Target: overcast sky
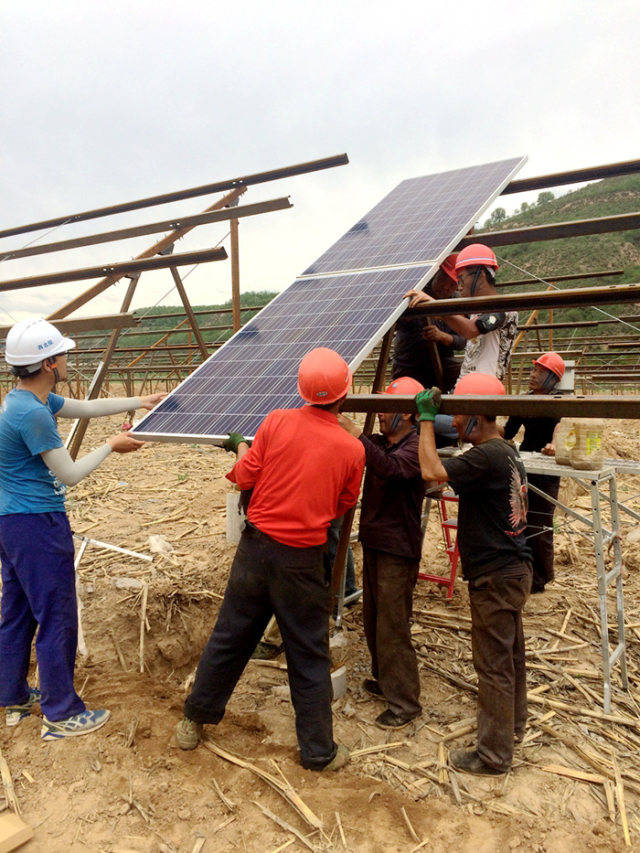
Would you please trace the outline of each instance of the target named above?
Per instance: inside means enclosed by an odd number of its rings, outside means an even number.
[[[525,154],[529,157],[523,176],[640,157],[638,0],[535,0],[531,2],[351,2],[215,2],[140,0],[29,2],[1,5],[2,198],[0,228],[345,152],[352,162],[347,166],[250,188],[242,203],[290,194],[295,208],[240,221],[241,290],[281,289],[403,178]],[[155,238],[145,238],[4,263],[1,279],[128,259],[146,248]],[[167,218],[177,212],[198,213],[214,200],[209,197],[57,229],[45,240],[42,232],[2,240],[3,249]],[[51,311],[89,286],[82,282],[0,295],[1,323],[7,310],[16,318]],[[230,296],[229,261],[200,266],[186,280],[193,303],[221,302]],[[172,287],[169,271],[143,275],[133,307],[155,304]],[[210,247],[226,236],[226,226],[203,226],[177,244],[177,251]],[[125,289],[120,283],[83,310],[86,315],[116,311]],[[511,211],[524,197],[508,196],[501,203]],[[177,294],[170,293],[162,304],[177,304]]]

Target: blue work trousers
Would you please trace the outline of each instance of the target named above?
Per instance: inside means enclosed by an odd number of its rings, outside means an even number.
[[[28,514],[12,514],[0,516],[0,557],[2,565],[2,594],[0,628],[0,706],[23,704],[28,698],[27,678],[32,641],[37,627],[36,652],[39,669],[42,712],[49,721],[59,721],[86,710],[84,704],[73,688],[78,629],[73,540],[68,519],[64,511]]]

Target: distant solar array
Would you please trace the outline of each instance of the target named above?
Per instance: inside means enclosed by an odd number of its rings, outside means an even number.
[[[302,356],[317,345],[334,348],[355,369],[406,307],[401,297],[408,289],[425,287],[440,263],[524,163],[524,158],[513,159],[404,181],[287,288],[188,377],[133,430],[138,436],[152,440],[218,442],[233,430],[252,438],[266,414],[275,408],[288,408],[302,405],[297,392],[297,367]]]

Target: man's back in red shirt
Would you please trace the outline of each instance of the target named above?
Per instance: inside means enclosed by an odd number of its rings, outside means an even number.
[[[272,411],[261,424],[251,448],[238,461],[227,477],[242,489],[254,489],[248,511],[248,520],[260,530],[279,542],[294,547],[311,547],[325,544],[329,522],[341,516],[357,502],[365,459],[364,448],[360,442],[341,428],[335,414],[325,409],[307,405],[299,409]]]

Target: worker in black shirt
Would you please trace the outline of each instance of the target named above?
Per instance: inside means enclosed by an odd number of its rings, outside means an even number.
[[[457,380],[460,370],[460,363],[455,358],[455,350],[463,351],[466,345],[466,339],[452,330],[443,318],[429,322],[427,317],[404,315],[397,320],[393,358],[393,379],[406,376],[415,379],[425,387],[439,386],[444,393],[451,390]],[[457,254],[452,254],[447,257],[424,292],[438,300],[451,298],[456,292],[458,286],[455,265]],[[440,377],[433,363],[433,348],[435,344],[442,368],[442,374]]]
[[[359,533],[363,548],[363,618],[365,634],[372,661],[372,678],[364,680],[363,688],[373,696],[387,701],[389,707],[376,717],[376,724],[382,728],[397,729],[404,727],[421,714],[419,672],[410,630],[414,589],[417,579],[423,539],[421,512],[425,491],[418,458],[418,437],[415,426],[415,416],[410,414],[379,413],[380,434],[368,436],[349,418],[341,417],[341,424],[362,442],[366,457],[366,470],[362,498]],[[398,377],[384,393],[412,395],[424,390],[420,383],[409,377]]]
[[[527,529],[525,534],[533,556],[533,572],[532,593],[544,592],[546,584],[554,579],[553,519],[556,505],[529,489],[528,500]],[[519,448],[522,451],[542,452],[546,455],[555,455],[554,434],[559,418],[547,417],[527,418],[511,416],[506,423],[504,429],[504,438],[511,441],[524,425],[524,436]],[[566,371],[564,361],[558,353],[546,352],[534,361],[529,380],[529,394],[552,394]],[[557,501],[560,483],[559,477],[530,474],[529,483]]]
[[[527,481],[524,467],[516,449],[501,437],[495,417],[485,416],[455,415],[454,423],[461,439],[472,444],[472,449],[456,457],[441,461],[436,452],[433,423],[440,404],[440,392],[434,388],[417,395],[416,402],[421,423],[419,451],[422,475],[425,480],[449,482],[459,496],[458,531],[457,537],[464,579],[468,581],[471,618],[473,664],[478,677],[478,742],[475,751],[456,750],[449,755],[452,766],[459,770],[482,775],[496,775],[508,771],[512,763],[514,739],[521,740],[524,734],[527,714],[525,654],[521,612],[531,588],[531,555],[525,537],[527,498]],[[504,385],[494,375],[470,373],[458,380],[454,395],[493,395],[505,393]]]

